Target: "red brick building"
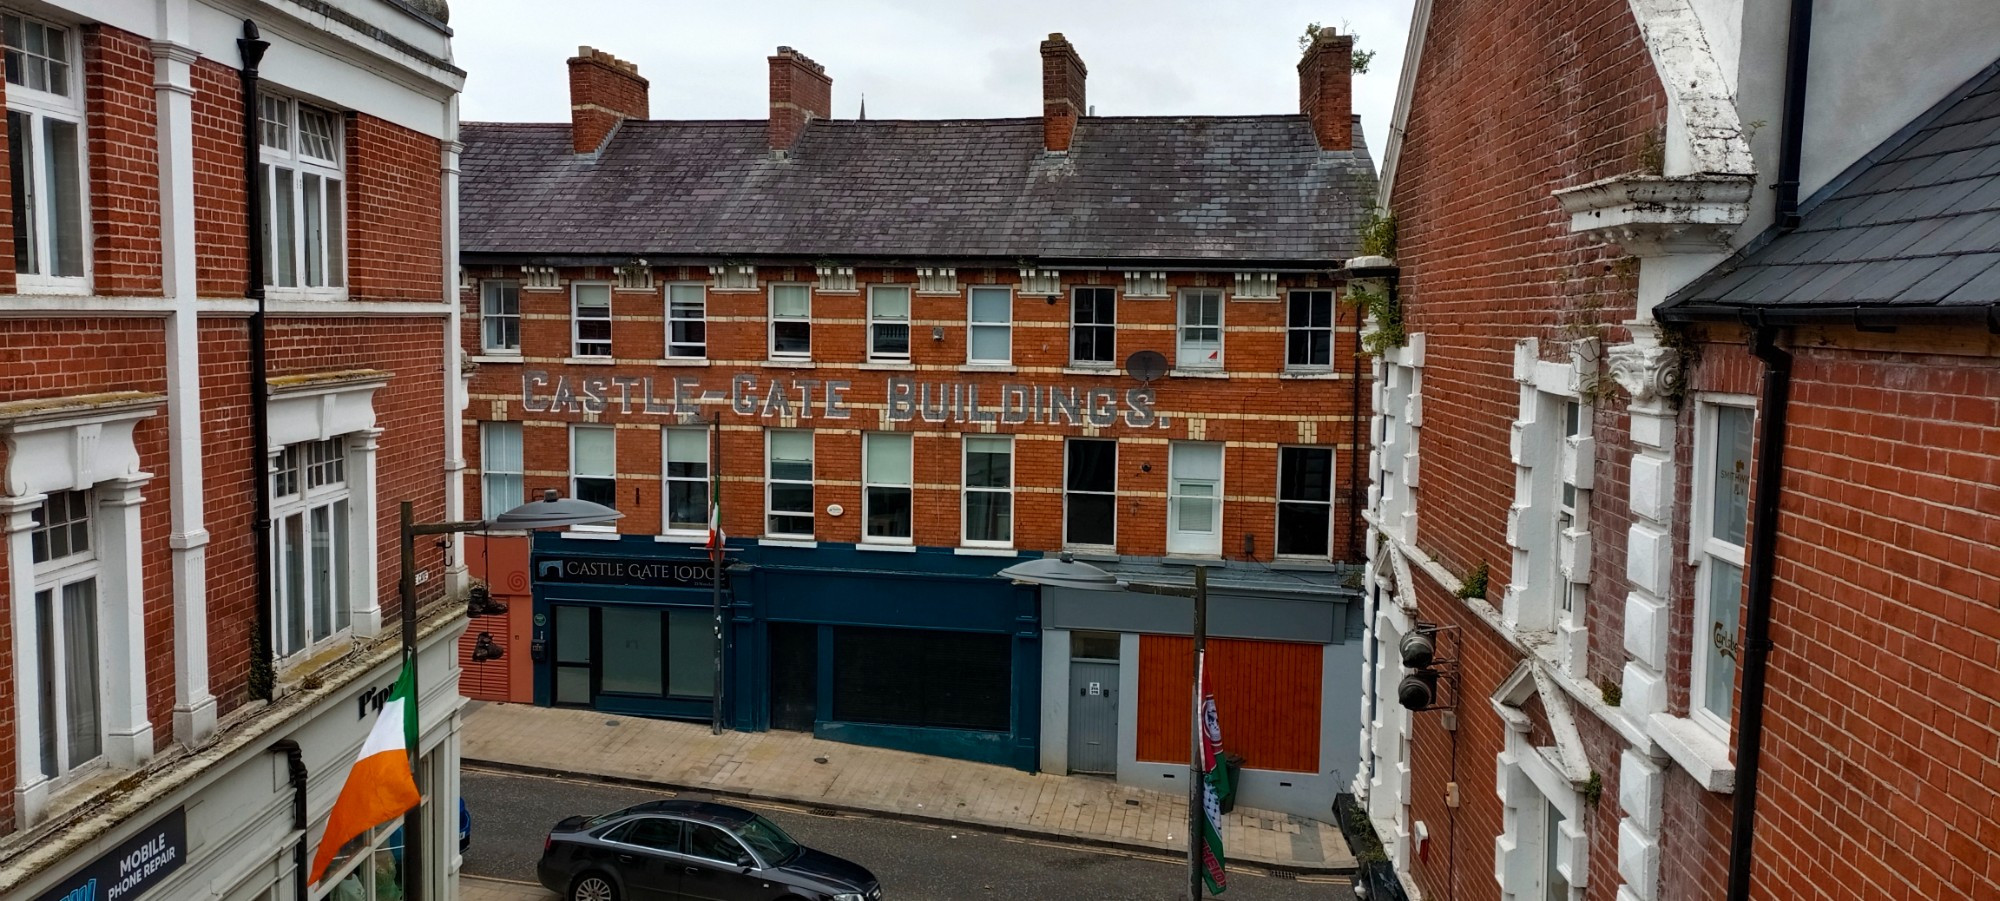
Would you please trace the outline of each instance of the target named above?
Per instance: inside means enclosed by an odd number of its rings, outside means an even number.
[[[2000,518],[2000,411],[1992,402],[1996,289],[1994,47],[2000,16],[1989,4],[1949,3],[1925,11],[1848,8],[1814,22],[1810,4],[1573,2],[1523,5],[1518,16],[1440,0],[1418,4],[1381,195],[1399,226],[1393,285],[1404,342],[1378,362],[1370,547],[1371,667],[1359,796],[1409,897],[1577,899],[1984,897],[2000,892],[1991,783],[2000,725],[1992,677],[2000,642],[1993,535]]]
[[[453,518],[456,508],[458,373],[453,275],[457,71],[442,1],[229,4],[132,2],[0,5],[5,27],[8,199],[0,204],[0,240],[14,260],[0,279],[0,765],[0,896],[61,898],[139,858],[146,874],[121,889],[126,897],[304,898],[308,893],[293,852],[312,841],[371,722],[356,715],[399,668],[396,503],[407,498],[423,521]],[[423,767],[431,848],[448,847],[457,800],[456,671],[452,649],[464,612],[439,603],[422,613]],[[371,861],[389,837],[383,829],[345,856],[320,889],[388,879]],[[421,599],[436,600],[461,567],[423,546]],[[434,893],[453,882],[448,854],[424,869]],[[259,554],[259,520],[269,521],[269,557]],[[307,801],[308,822],[294,822],[294,795]]]
[[[1186,759],[1187,704],[1165,661],[1187,655],[1139,639],[1188,632],[1189,610],[1120,596],[1116,606],[1009,586],[991,575],[1018,556],[1069,550],[1141,580],[1188,581],[1192,565],[1212,565],[1224,605],[1221,651],[1245,672],[1304,651],[1296,685],[1247,678],[1221,689],[1224,707],[1288,724],[1250,750],[1252,800],[1326,814],[1335,783],[1352,773],[1352,676],[1359,662],[1338,563],[1357,559],[1364,375],[1338,262],[1356,251],[1374,176],[1348,105],[1351,37],[1327,35],[1299,62],[1300,115],[1202,117],[1092,117],[1081,56],[1058,34],[1041,45],[1045,105],[1039,118],[926,121],[833,119],[826,71],[789,47],[770,57],[770,120],[698,122],[651,119],[646,80],[630,64],[589,48],[570,61],[571,123],[467,125],[463,298],[466,347],[478,364],[464,425],[478,495],[490,513],[549,488],[618,507],[618,533],[537,539],[534,590],[517,593],[507,641],[538,660],[533,685],[506,683],[506,697],[706,719],[718,695],[735,726],[785,728],[1061,771],[1082,768],[1153,785]],[[724,599],[733,612],[725,692],[700,665],[713,653],[706,579],[676,580],[636,613],[616,591],[544,582],[544,562],[578,554],[628,562],[701,558],[716,486],[722,527],[744,556]],[[860,680],[878,678],[953,686],[925,709],[877,709],[861,698]],[[849,599],[830,575],[812,590],[781,581],[791,572],[853,574]],[[861,672],[864,644],[873,656],[933,672]],[[1102,703],[1101,720],[1070,716],[1072,695]],[[646,630],[629,661],[614,638],[625,627]],[[969,644],[944,661],[925,656],[955,634]],[[917,572],[953,576],[934,585],[894,587]],[[1183,725],[1142,726],[1155,705]],[[843,598],[837,608],[806,607],[818,590]]]

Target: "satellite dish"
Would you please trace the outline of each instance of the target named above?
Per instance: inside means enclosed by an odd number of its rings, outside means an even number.
[[[1125,367],[1129,375],[1143,383],[1148,384],[1166,374],[1168,370],[1168,363],[1163,354],[1154,350],[1141,350],[1129,355]]]

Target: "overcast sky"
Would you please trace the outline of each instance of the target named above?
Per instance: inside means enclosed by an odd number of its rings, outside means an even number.
[[[658,119],[761,119],[768,115],[767,58],[778,45],[790,45],[823,65],[833,80],[833,116],[854,118],[864,93],[870,118],[1030,117],[1040,113],[1039,41],[1060,31],[1076,46],[1088,69],[1087,101],[1101,115],[1245,114],[1297,113],[1298,39],[1309,22],[1350,26],[1362,48],[1378,50],[1369,73],[1355,78],[1355,110],[1362,115],[1365,141],[1379,164],[1404,48],[1412,0],[1334,3],[1273,0],[1028,0],[961,2],[949,0],[743,0],[461,0],[451,6],[456,60],[469,74],[461,109],[464,119],[491,121],[567,121],[568,105],[565,60],[586,44],[636,63],[650,83],[651,117]]]

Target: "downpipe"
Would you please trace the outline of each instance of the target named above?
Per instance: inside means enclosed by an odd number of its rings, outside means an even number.
[[[252,20],[245,19],[237,44],[243,62],[240,76],[243,101],[244,172],[246,200],[247,297],[256,303],[248,322],[249,365],[248,388],[254,507],[252,529],[255,541],[255,572],[256,592],[255,631],[251,639],[249,694],[253,699],[269,701],[274,697],[275,680],[272,619],[273,601],[268,396],[268,369],[265,328],[266,307],[265,272],[261,238],[264,226],[259,153],[259,65],[269,46]]]
[[[309,821],[307,801],[308,772],[303,760],[301,746],[293,739],[282,739],[272,744],[267,750],[271,753],[283,753],[286,758],[293,795],[293,828],[300,832],[294,851],[294,899],[308,899],[308,830]]]

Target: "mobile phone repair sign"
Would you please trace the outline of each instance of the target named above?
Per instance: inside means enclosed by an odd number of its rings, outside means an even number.
[[[186,853],[186,829],[184,808],[177,808],[61,882],[59,886],[40,895],[36,901],[135,901],[182,866]]]

